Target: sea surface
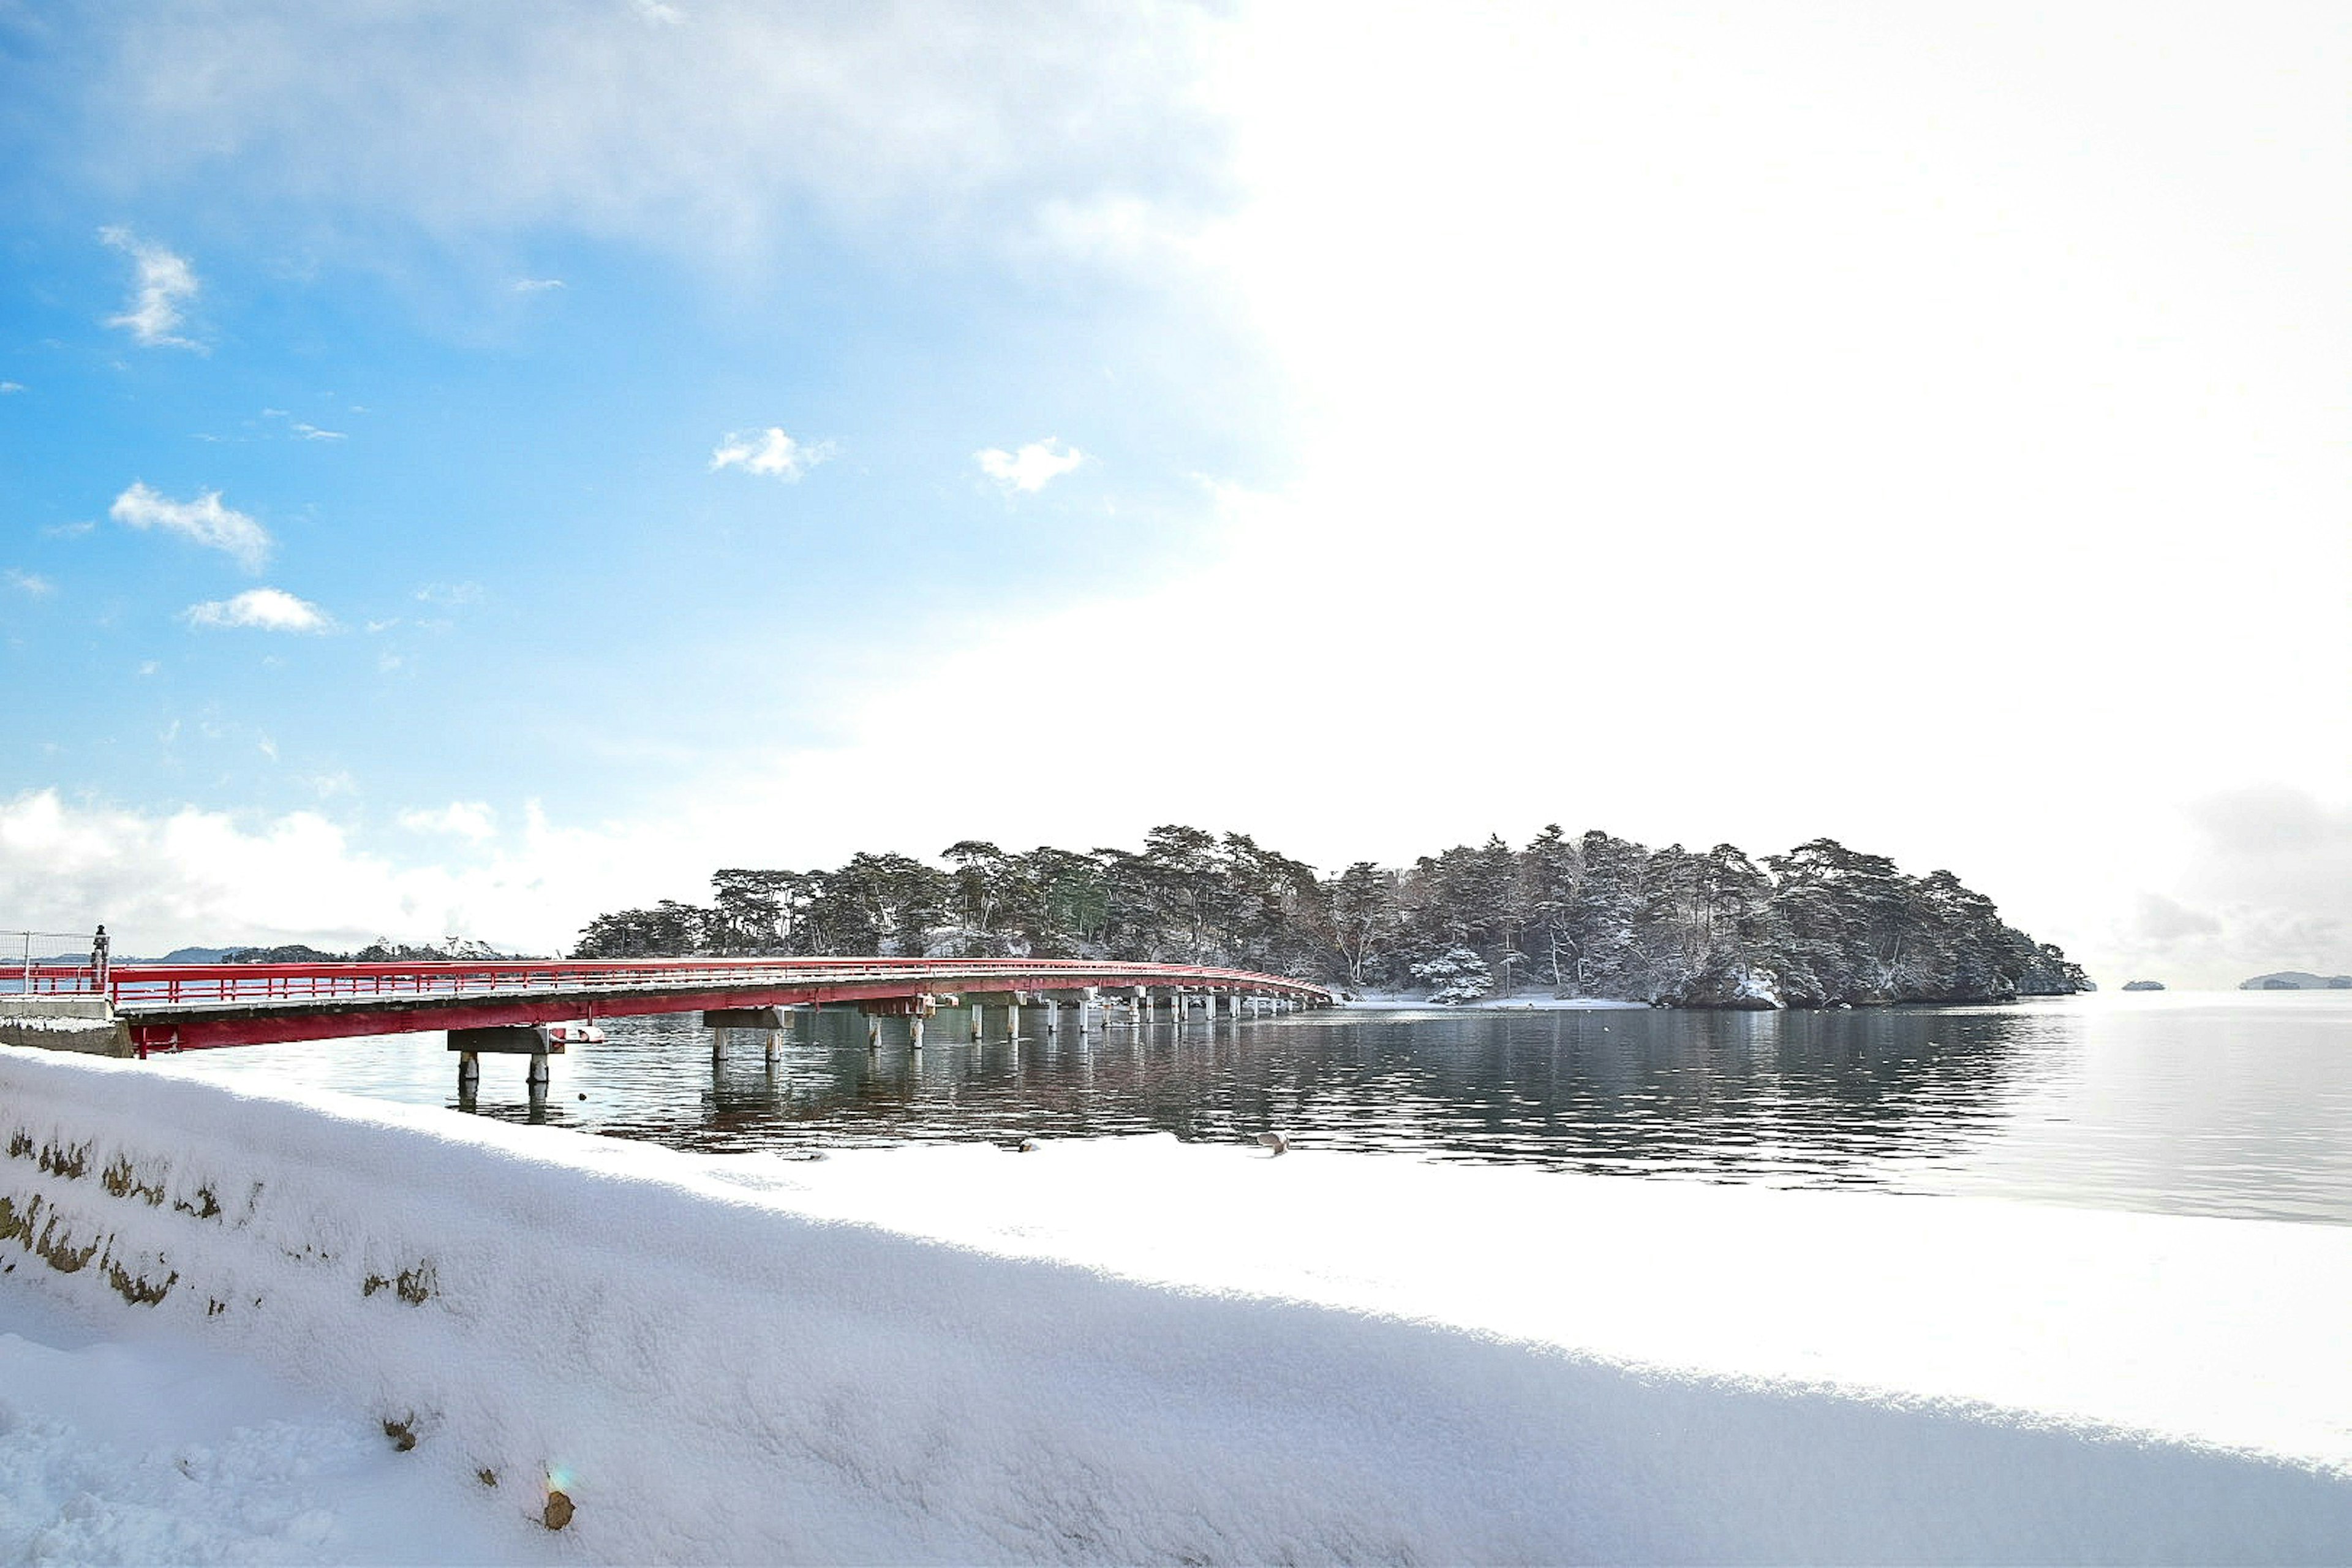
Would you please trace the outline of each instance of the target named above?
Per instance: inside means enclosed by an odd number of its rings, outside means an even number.
[[[1168,1131],[1185,1140],[1246,1141],[1279,1130],[1297,1145],[1664,1178],[2001,1196],[2097,1207],[2352,1225],[2352,993],[2166,993],[2041,999],[2003,1006],[1747,1014],[1636,1010],[1327,1011],[1249,1021],[1104,1027],[1045,1036],[1042,1010],[1026,1015],[1024,1041],[971,1043],[964,1013],[941,1014],[916,1053],[897,1019],[870,1053],[862,1017],[832,1013],[811,1039],[804,1013],[772,1065],[765,1035],[730,1030],[718,1044],[693,1014],[604,1021],[608,1040],[554,1058],[551,1091],[535,1107],[526,1095],[523,1058],[485,1057],[476,1112],[709,1152],[815,1152],[833,1148],[945,1140],[1105,1137]],[[455,1061],[439,1033],[215,1050],[169,1059],[167,1069],[235,1083],[261,1079],[458,1110]]]

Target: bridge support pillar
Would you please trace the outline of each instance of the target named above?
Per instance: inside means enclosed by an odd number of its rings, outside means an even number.
[[[925,1018],[919,1013],[909,1016],[909,1049],[919,1053],[923,1046],[925,1028]]]
[[[788,1025],[789,1010],[782,1006],[705,1009],[700,1016],[703,1026],[712,1031],[711,1042],[714,1064],[723,1056],[722,1033],[726,1029],[761,1030],[766,1034],[764,1058],[770,1064],[777,1060]]]
[[[549,1079],[548,1056],[563,1052],[562,1041],[552,1038],[543,1025],[487,1026],[449,1030],[447,1049],[459,1055],[459,1091],[461,1106],[478,1090],[480,1054],[525,1055],[530,1058],[526,1082],[542,1090]]]
[[[715,1028],[780,1029],[786,1026],[785,1008],[775,1006],[704,1010],[700,1017],[705,1027]]]
[[[1204,994],[1203,1004],[1208,1023],[1213,1027],[1219,1016],[1218,1000],[1218,994],[1213,989]]]
[[[1048,1037],[1058,1037],[1060,1026],[1060,1005],[1058,999],[1049,996],[1045,1004],[1045,1032]]]

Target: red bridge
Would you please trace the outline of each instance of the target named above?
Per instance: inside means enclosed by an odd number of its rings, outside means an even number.
[[[574,1020],[700,1010],[712,1027],[782,1027],[782,1009],[853,1004],[871,1019],[908,1018],[912,1044],[921,1045],[922,1020],[942,1005],[1004,1006],[1014,1036],[1024,1005],[1045,1007],[1048,1030],[1057,1029],[1060,1008],[1074,1005],[1080,1029],[1097,1005],[1147,1024],[1163,1005],[1175,1022],[1195,1007],[1210,1016],[1331,1005],[1333,993],[1310,982],[1223,968],[1051,959],[757,958],[593,961],[179,964],[67,963],[27,959],[0,973],[0,1041],[130,1054],[429,1030],[452,1030],[451,1049],[545,1053],[551,1047],[540,1026]]]

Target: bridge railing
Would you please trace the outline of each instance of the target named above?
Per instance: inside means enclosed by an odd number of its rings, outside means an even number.
[[[1307,994],[1324,994],[1318,984],[1227,968],[1060,959],[813,958],[483,961],[364,963],[115,964],[107,989],[124,1006],[486,994],[525,994],[537,991],[701,989],[902,978],[919,974],[949,989],[960,979],[979,982],[1013,976],[1068,976],[1074,984],[1185,984],[1276,989]]]

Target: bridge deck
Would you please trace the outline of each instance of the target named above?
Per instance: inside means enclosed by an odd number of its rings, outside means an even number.
[[[123,965],[111,971],[108,990],[138,1049],[184,1049],[711,1009],[875,1001],[939,994],[1071,991],[1142,987],[1275,995],[1322,1006],[1333,999],[1328,990],[1311,983],[1238,970],[1197,966],[1025,959],[749,959],[403,964]]]

